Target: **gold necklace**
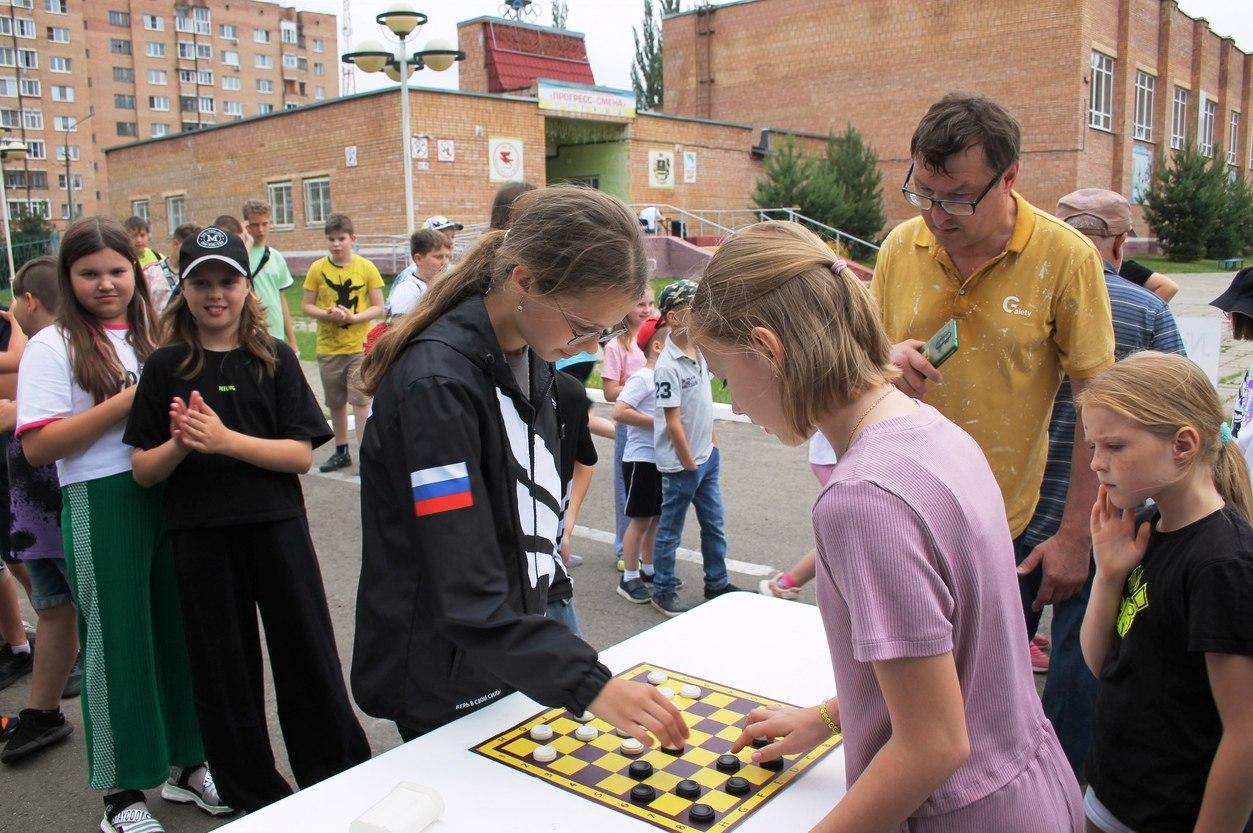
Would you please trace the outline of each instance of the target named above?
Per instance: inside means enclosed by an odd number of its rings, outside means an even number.
[[[857,429],[869,414],[890,395],[894,388],[889,386],[888,390],[863,412],[853,426],[849,433],[845,446],[845,451],[850,446],[854,435]]]

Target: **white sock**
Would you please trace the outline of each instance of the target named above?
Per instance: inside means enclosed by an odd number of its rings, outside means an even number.
[[[28,641],[21,644],[22,645],[12,644],[9,646],[12,653],[15,654],[27,654],[31,653],[31,648]]]
[[[640,566],[644,575],[648,576],[652,576],[655,574],[655,570],[652,564],[644,564]]]
[[[637,569],[636,571],[626,570],[623,575],[623,581],[629,581],[640,578],[640,573]]]

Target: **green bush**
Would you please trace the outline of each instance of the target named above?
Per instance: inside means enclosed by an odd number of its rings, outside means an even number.
[[[1190,143],[1161,160],[1155,168],[1144,202],[1145,217],[1168,258],[1173,261],[1190,261],[1206,256],[1217,259],[1242,256],[1253,247],[1253,193],[1236,171],[1225,164],[1225,151],[1216,147],[1212,157],[1205,157]]]

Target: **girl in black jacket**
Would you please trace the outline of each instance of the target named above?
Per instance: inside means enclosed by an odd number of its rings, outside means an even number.
[[[544,613],[549,584],[557,572],[560,515],[559,418],[551,362],[605,342],[644,290],[646,268],[639,222],[618,200],[595,190],[555,186],[525,194],[516,203],[510,230],[488,232],[457,268],[435,285],[415,311],[379,341],[364,365],[366,387],[375,397],[361,453],[363,552],[352,677],[353,694],[366,713],[395,721],[406,741],[481,707],[516,689],[546,705],[591,712],[647,744],[651,732],[663,745],[680,746],[688,733],[677,709],[651,686],[612,678],[591,647]]]

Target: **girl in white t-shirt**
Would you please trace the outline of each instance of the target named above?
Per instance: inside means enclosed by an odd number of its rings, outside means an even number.
[[[641,327],[655,312],[653,289],[649,286],[625,321],[627,331],[605,345],[602,369],[602,388],[606,402],[612,403],[616,401],[630,377],[645,365],[645,355],[636,342]],[[624,553],[624,539],[628,523],[626,512],[626,489],[622,471],[623,456],[627,440],[627,427],[618,423],[615,439],[613,475],[614,481],[615,511],[615,552],[619,571],[625,570]]]
[[[140,488],[131,477],[130,449],[121,440],[143,363],[155,348],[155,323],[139,266],[125,228],[111,219],[96,217],[78,221],[65,233],[57,259],[62,302],[56,326],[45,328],[29,341],[19,366],[17,435],[32,466],[56,461],[63,497],[62,534],[79,620],[84,662],[83,708],[90,788],[107,791],[101,831],[160,830],[148,811],[143,790],[161,785],[164,799],[193,804],[214,815],[232,811],[219,800],[207,769],[194,707],[169,541],[162,519],[162,490]]]

